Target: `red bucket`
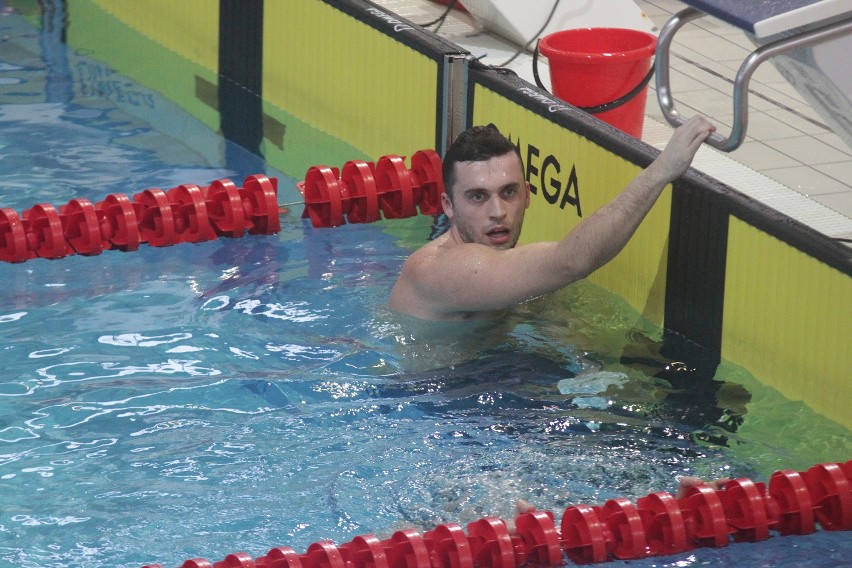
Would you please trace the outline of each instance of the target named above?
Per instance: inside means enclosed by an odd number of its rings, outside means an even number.
[[[539,50],[549,61],[552,89],[555,95],[576,107],[591,107],[611,102],[630,92],[641,82],[650,70],[651,59],[656,47],[656,37],[652,34],[632,29],[610,28],[584,28],[560,31],[541,38]],[[615,127],[637,138],[641,138],[647,97],[647,87],[641,90],[633,99],[619,107],[594,115]]]

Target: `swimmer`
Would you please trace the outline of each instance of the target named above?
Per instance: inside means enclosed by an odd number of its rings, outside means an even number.
[[[686,173],[701,143],[716,129],[705,117],[695,116],[675,130],[664,150],[616,198],[585,219],[558,242],[540,242],[516,246],[530,199],[530,186],[525,177],[518,149],[492,126],[474,127],[461,134],[448,150],[443,161],[443,177],[446,193],[442,194],[442,207],[451,224],[448,231],[417,250],[406,261],[390,295],[389,308],[425,320],[461,320],[499,315],[512,306],[559,289],[588,275],[608,262],[622,250],[667,185]]]

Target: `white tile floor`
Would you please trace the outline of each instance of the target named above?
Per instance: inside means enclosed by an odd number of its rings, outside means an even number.
[[[759,67],[752,78],[747,136],[741,147],[730,153],[720,152],[708,146],[702,147],[693,165],[706,173],[833,238],[852,239],[852,149],[826,126],[821,118],[775,69],[770,61]],[[704,17],[689,23],[677,32],[671,47],[671,90],[678,109],[685,117],[698,112],[712,119],[726,136],[729,132],[733,114],[732,82],[741,63],[754,47],[744,32],[713,17]],[[440,34],[469,51],[487,64],[500,65],[516,53],[517,47],[482,32],[470,18],[454,12],[439,29]],[[377,0],[378,4],[416,23],[427,22],[442,14],[444,7],[427,0]],[[671,129],[662,116],[652,82],[649,92],[643,141],[661,148],[671,135]],[[677,0],[634,0],[659,28],[685,5]],[[533,83],[531,57],[525,52],[507,66]],[[550,86],[546,59],[541,59],[539,72],[543,83]]]

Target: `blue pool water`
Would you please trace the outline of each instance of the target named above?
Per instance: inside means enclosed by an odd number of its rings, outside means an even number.
[[[658,373],[658,335],[616,299],[587,283],[523,306],[501,322],[439,327],[399,319],[383,307],[391,284],[410,248],[399,243],[422,242],[429,233],[429,220],[408,220],[316,230],[300,219],[297,210],[283,217],[281,234],[138,250],[0,265],[0,565],[32,567],[176,565],[198,555],[217,560],[240,549],[259,557],[273,546],[289,545],[300,551],[322,538],[342,543],[367,532],[385,536],[399,528],[429,529],[445,521],[463,524],[491,515],[511,519],[514,500],[524,498],[559,514],[566,506],[675,489],[675,475],[744,476],[765,480],[767,472],[850,458],[849,433],[755,382],[745,371],[732,366],[688,395]],[[83,89],[84,74],[104,65],[69,51],[8,9],[0,19],[0,205],[21,211],[43,201],[58,206],[77,196],[96,201],[109,194],[246,176],[263,170],[281,180],[281,202],[296,199],[293,181],[215,135],[160,96],[115,74],[111,78],[135,96],[133,104]],[[820,533],[628,563],[633,566],[838,566],[852,556],[848,534]],[[159,131],[151,117],[181,126],[181,138]]]

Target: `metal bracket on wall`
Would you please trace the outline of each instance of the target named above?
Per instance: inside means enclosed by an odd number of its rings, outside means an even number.
[[[442,103],[444,111],[441,121],[441,148],[438,148],[439,155],[443,156],[450,145],[460,133],[466,129],[467,125],[468,79],[468,62],[471,54],[463,53],[444,54]]]

